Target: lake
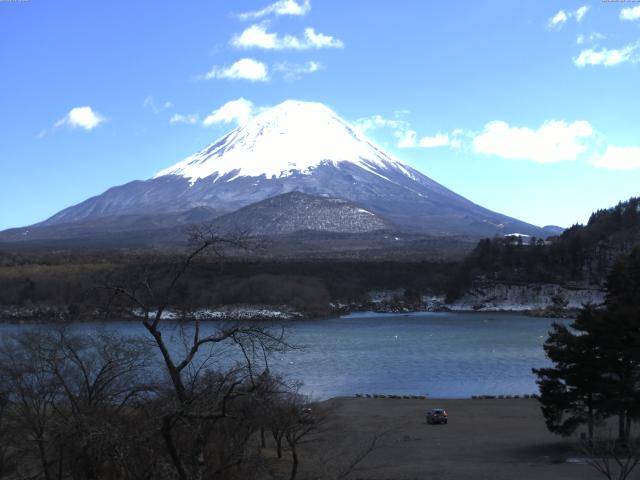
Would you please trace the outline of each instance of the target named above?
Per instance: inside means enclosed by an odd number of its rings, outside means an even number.
[[[462,398],[474,395],[525,394],[535,393],[538,389],[530,369],[549,365],[542,348],[553,319],[535,318],[517,314],[495,313],[420,313],[403,314],[358,313],[331,319],[286,322],[287,341],[303,348],[276,355],[271,361],[273,371],[304,382],[303,391],[319,399],[359,393],[427,395],[439,398]],[[89,334],[98,330],[115,330],[126,336],[146,335],[146,330],[137,322],[77,323],[73,328]],[[0,324],[0,333],[4,335],[25,328],[52,328],[45,324]],[[208,329],[216,322],[208,322]],[[168,333],[177,329],[169,328]]]

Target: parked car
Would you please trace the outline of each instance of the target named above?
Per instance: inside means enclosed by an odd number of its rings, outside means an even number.
[[[435,408],[427,411],[426,418],[427,424],[447,424],[448,420],[448,413],[444,409],[440,408]]]

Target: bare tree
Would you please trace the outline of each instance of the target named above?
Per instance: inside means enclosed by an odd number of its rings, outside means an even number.
[[[290,480],[295,480],[296,478],[300,461],[298,451],[298,447],[305,437],[317,429],[319,423],[322,419],[322,415],[318,406],[311,406],[307,399],[296,392],[287,397],[284,402],[283,415],[290,420],[284,429],[284,437],[291,452],[292,458],[292,464]]]
[[[47,331],[35,328],[4,340],[0,347],[0,427],[13,433],[0,441],[0,462],[5,451],[15,458],[15,462],[7,462],[9,474],[16,478],[51,480],[148,480],[253,478],[262,464],[257,435],[270,424],[268,406],[291,391],[284,381],[270,376],[268,366],[269,352],[288,348],[281,330],[272,330],[258,324],[201,323],[199,318],[185,310],[177,320],[168,323],[167,316],[181,301],[185,291],[183,280],[196,256],[209,251],[220,259],[223,255],[221,245],[237,248],[241,243],[207,236],[198,238],[199,244],[182,262],[167,269],[165,265],[150,265],[138,278],[110,286],[111,301],[136,311],[148,336],[129,339],[105,334],[81,335],[70,329]],[[287,441],[293,450],[304,433],[298,428],[289,427]]]
[[[182,281],[197,257],[206,253],[218,259],[224,258],[228,249],[241,249],[247,246],[244,237],[226,238],[205,230],[195,230],[191,236],[196,245],[187,256],[159,281],[146,272],[129,285],[109,285],[113,301],[123,296],[142,318],[142,323],[161,355],[171,387],[162,418],[160,431],[178,478],[182,480],[202,479],[206,472],[219,470],[220,466],[207,447],[215,432],[214,424],[231,417],[231,403],[256,391],[256,370],[265,370],[269,352],[287,347],[282,331],[274,332],[260,325],[228,324],[219,326],[212,332],[204,333],[200,319],[195,315],[183,314],[183,319],[190,322],[178,322],[179,335],[183,340],[183,349],[178,353],[165,337],[165,314],[172,306],[180,302],[179,294]],[[240,355],[240,360],[233,366],[213,374],[212,367],[220,349],[232,345]]]
[[[53,466],[56,461],[51,458],[52,426],[54,419],[54,411],[52,407],[60,393],[53,378],[45,369],[42,351],[42,338],[27,332],[18,338],[5,339],[0,350],[0,373],[3,385],[8,393],[7,400],[10,405],[6,407],[6,419],[14,436],[11,440],[12,447],[21,452],[20,457],[28,458],[30,462],[20,462],[17,472],[19,476],[30,476],[37,474],[46,480],[52,480],[54,476]]]
[[[340,443],[328,445],[317,453],[315,461],[319,474],[312,479],[315,480],[344,480],[350,478],[367,459],[377,450],[383,447],[383,440],[390,432],[390,430],[381,432],[361,440],[356,447],[354,453],[348,456],[343,455],[345,450],[353,450],[353,445],[346,446]]]
[[[7,409],[9,405],[9,399],[8,401],[9,392],[5,390],[7,386],[2,381],[0,376],[0,478],[11,468],[11,448],[6,440],[10,433],[10,432],[7,428]]]
[[[580,451],[586,462],[608,480],[625,480],[629,478],[640,462],[640,446],[637,441],[632,439],[628,442],[621,442],[612,438],[597,438],[592,441],[585,441],[581,444]]]
[[[97,478],[102,465],[114,460],[114,446],[125,443],[121,430],[125,411],[136,401],[154,391],[154,385],[147,383],[149,352],[138,342],[113,335],[99,334],[92,336],[69,335],[63,330],[47,335],[44,343],[45,367],[56,383],[60,391],[59,397],[53,406],[56,414],[56,432],[60,446],[60,455],[66,457],[64,461],[68,469],[83,478]]]
[[[10,449],[19,458],[16,462],[18,476],[49,479],[74,478],[101,478],[106,468],[126,478],[132,478],[118,461],[116,449],[121,449],[128,443],[122,434],[131,416],[129,410],[134,402],[150,391],[150,386],[139,383],[146,366],[146,355],[140,346],[119,337],[100,335],[92,337],[69,334],[63,330],[50,332],[30,331],[5,339],[0,349],[0,373],[2,384],[7,391],[5,408],[7,428],[13,434],[7,440]]]

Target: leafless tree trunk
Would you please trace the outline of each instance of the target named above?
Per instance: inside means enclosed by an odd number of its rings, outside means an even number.
[[[207,469],[206,436],[202,425],[210,425],[229,417],[229,404],[239,398],[248,395],[255,389],[254,363],[262,358],[266,360],[268,351],[285,348],[283,333],[274,333],[260,326],[246,325],[230,325],[219,328],[213,333],[203,334],[200,319],[192,315],[188,325],[180,324],[182,338],[189,338],[182,355],[177,355],[170,347],[162,331],[163,315],[175,302],[181,281],[197,257],[209,252],[218,258],[224,257],[226,248],[246,248],[246,241],[242,238],[224,238],[202,230],[196,230],[192,236],[197,245],[175,269],[167,282],[155,282],[146,275],[131,286],[117,285],[107,287],[113,292],[112,300],[122,296],[142,314],[142,324],[153,340],[162,358],[167,374],[170,379],[175,400],[174,405],[163,418],[161,432],[176,473],[181,480],[201,480]],[[231,369],[216,387],[201,383],[208,370],[206,361],[198,358],[204,347],[211,348],[225,344],[234,344],[245,358],[244,368]],[[186,425],[188,429],[181,428],[182,435],[187,434],[192,438],[189,448],[182,448],[176,437],[178,425]]]
[[[587,463],[608,480],[628,480],[640,462],[640,446],[637,441],[630,439],[625,442],[620,442],[614,439],[606,438],[583,443],[580,448],[580,452],[584,457]]]
[[[68,334],[63,330],[49,332],[25,332],[6,339],[0,348],[0,373],[2,385],[10,390],[7,409],[12,432],[12,449],[20,454],[19,464],[25,468],[16,474],[26,477],[34,475],[34,465],[39,464],[38,475],[47,480],[66,478],[70,475],[89,479],[98,477],[106,464],[111,464],[115,445],[123,441],[118,432],[123,410],[149,388],[137,382],[145,366],[144,353],[125,339],[102,336],[88,337]]]
[[[382,439],[388,435],[391,431],[384,431],[362,441],[354,454],[345,458],[344,451],[346,448],[339,444],[335,444],[329,449],[321,451],[316,457],[315,460],[319,474],[313,480],[344,480],[350,477],[373,452],[382,447]],[[350,450],[354,445],[349,445]]]

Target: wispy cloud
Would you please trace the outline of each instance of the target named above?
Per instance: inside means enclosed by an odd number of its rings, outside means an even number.
[[[403,114],[408,113],[405,109],[401,111],[397,111],[393,119],[384,118],[384,117],[378,114],[368,117],[359,118],[352,123],[360,132],[365,133],[371,130],[387,127],[395,131],[406,131],[411,126],[408,122],[400,118]]]
[[[242,20],[258,19],[270,15],[280,16],[284,15],[297,16],[305,16],[311,9],[310,1],[306,0],[300,3],[294,0],[280,0],[260,10],[238,14],[237,17]]]
[[[603,40],[607,38],[606,36],[602,34],[597,32],[594,32],[589,35],[579,34],[576,39],[576,43],[579,45],[590,42],[594,42],[599,40]]]
[[[620,19],[626,21],[632,21],[640,19],[640,5],[637,6],[624,8],[620,12]]]
[[[439,132],[432,136],[425,136],[419,137],[416,131],[411,128],[411,124],[402,118],[408,111],[396,111],[393,118],[385,118],[380,115],[375,115],[358,119],[354,122],[354,126],[363,133],[377,129],[384,128],[391,130],[392,134],[397,140],[396,144],[398,148],[432,148],[448,146],[454,148],[460,147],[459,135],[463,134],[462,130],[456,130],[451,134]]]
[[[629,170],[640,169],[640,147],[636,146],[628,147],[620,147],[612,145],[608,145],[604,153],[594,155],[591,159],[591,164],[597,167],[618,170]]]
[[[143,103],[143,107],[147,108],[151,110],[155,113],[159,113],[174,106],[171,101],[165,101],[160,104],[156,104],[154,98],[151,96],[147,96]]]
[[[587,13],[589,9],[589,7],[585,5],[574,11],[570,11],[560,10],[552,17],[547,21],[547,28],[551,30],[560,30],[566,23],[569,19],[574,18],[577,22],[581,22],[584,17]]]
[[[268,69],[267,65],[259,61],[249,58],[244,58],[237,61],[230,66],[227,67],[215,66],[202,77],[207,80],[214,79],[242,79],[254,82],[261,81],[263,82],[268,80]]]
[[[586,14],[588,12],[589,8],[588,6],[582,6],[576,10],[572,15],[575,17],[577,22],[581,22],[583,18]]]
[[[551,163],[574,160],[589,148],[585,140],[593,136],[594,130],[588,121],[577,121],[570,123],[564,121],[552,120],[546,122],[537,129],[511,126],[507,123],[502,121],[494,121],[487,123],[481,133],[473,137],[472,148],[475,153],[498,156],[506,159],[523,160],[529,160],[540,163]]]
[[[247,28],[240,34],[234,36],[230,42],[234,47],[243,49],[254,48],[259,48],[269,50],[301,50],[327,48],[341,48],[344,46],[342,41],[331,36],[316,32],[314,28],[309,28],[305,29],[303,36],[299,37],[291,35],[280,36],[278,33],[268,32],[266,24],[256,24]]]
[[[193,124],[197,123],[199,119],[199,115],[197,113],[191,114],[180,114],[176,113],[170,118],[169,123],[174,124],[178,123]]]
[[[229,101],[224,104],[215,110],[202,121],[203,125],[210,126],[222,123],[224,124],[235,123],[239,125],[243,125],[253,116],[257,109],[252,102],[242,97],[238,98],[239,99]]]
[[[403,132],[397,132],[398,142],[397,146],[400,148],[414,148],[418,147],[427,148],[443,147],[452,145],[448,134],[439,132],[433,136],[425,136],[418,138],[417,134],[415,130],[407,130]]]
[[[635,44],[631,44],[619,49],[610,49],[602,48],[598,50],[590,48],[581,51],[579,55],[573,59],[574,64],[579,67],[592,66],[606,66],[604,67],[615,66],[624,63],[637,63],[640,59],[636,51],[640,45],[637,41]]]
[[[320,62],[310,61],[306,63],[299,64],[284,62],[277,63],[273,66],[273,70],[282,74],[283,78],[287,81],[296,81],[304,75],[316,72],[323,68]]]

